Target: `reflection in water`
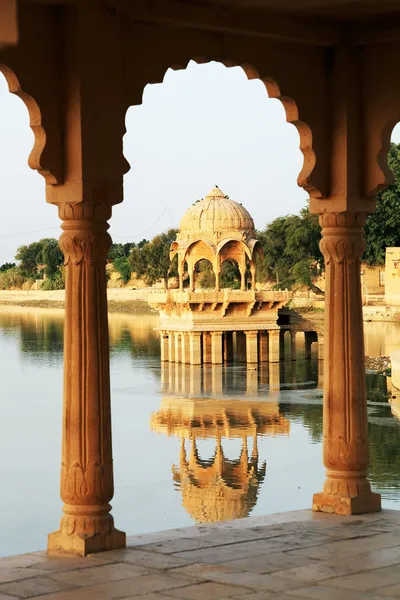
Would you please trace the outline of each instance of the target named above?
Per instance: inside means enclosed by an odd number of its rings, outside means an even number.
[[[260,485],[264,482],[266,471],[266,461],[259,462],[258,436],[289,435],[290,427],[289,421],[280,414],[279,405],[272,391],[269,401],[243,398],[227,399],[218,398],[224,391],[224,383],[228,382],[229,369],[221,365],[212,365],[208,367],[179,365],[174,362],[162,365],[162,391],[171,395],[163,397],[160,410],[151,415],[151,429],[156,432],[178,437],[181,441],[179,466],[172,466],[173,479],[181,493],[183,506],[196,522],[200,523],[230,520],[248,516],[256,504]],[[247,369],[245,382],[247,395],[257,397],[259,392],[259,382],[268,383],[268,369],[261,370],[260,377],[257,369]],[[240,439],[241,443],[237,459],[226,459],[222,439]],[[214,442],[211,454],[206,460],[200,457],[197,441],[210,439]],[[248,437],[252,437],[252,451],[250,457],[248,450]],[[187,393],[186,397],[173,396],[174,392]],[[190,452],[188,458],[185,441],[190,442]],[[200,397],[202,393],[217,396],[209,398]]]
[[[322,374],[314,351],[312,360],[290,361],[290,353],[282,364],[261,363],[257,369],[247,369],[245,364],[196,367],[169,363],[159,364],[158,318],[146,315],[110,315],[111,371],[114,457],[116,492],[112,504],[116,524],[131,534],[189,525],[195,521],[202,522],[309,507],[313,493],[321,488],[324,477],[322,461]],[[7,312],[3,308],[0,312],[0,373],[2,384],[3,411],[0,423],[0,476],[2,480],[0,555],[32,551],[45,547],[47,533],[55,529],[60,515],[59,483],[62,397],[63,312],[46,310]],[[382,494],[384,507],[400,508],[400,400],[392,394],[390,379],[382,375],[367,374],[367,383],[371,465],[370,476],[374,489]],[[367,354],[388,353],[400,339],[400,324],[366,323]]]

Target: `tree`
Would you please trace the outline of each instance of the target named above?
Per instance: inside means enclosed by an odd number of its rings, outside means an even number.
[[[113,243],[108,253],[107,258],[112,261],[118,258],[128,258],[132,249],[136,246],[134,242],[123,243]]]
[[[62,266],[64,261],[64,257],[57,240],[53,238],[45,238],[39,241],[41,245],[41,250],[38,254],[36,262],[44,264],[44,271],[47,277],[53,278],[58,273],[60,266]]]
[[[264,260],[257,259],[257,280],[262,281],[274,280],[276,289],[290,289],[294,286],[305,286],[317,292],[322,291],[314,285],[314,281],[324,267],[323,257],[319,247],[319,242],[321,238],[320,228],[317,215],[311,214],[307,205],[298,215],[287,215],[276,219],[266,227],[265,231],[258,234],[258,238],[263,246],[264,254]]]
[[[241,276],[239,268],[237,262],[233,260],[225,260],[221,266],[220,279],[221,288],[239,289],[241,282]]]
[[[400,144],[391,144],[388,156],[388,163],[394,175],[394,183],[390,185],[384,190],[378,193],[377,197],[376,212],[368,217],[365,227],[365,236],[367,247],[363,259],[368,265],[383,265],[385,262],[385,257],[386,247],[400,246]]]
[[[177,275],[177,256],[171,264],[169,255],[171,243],[176,239],[177,229],[171,229],[166,232],[156,236],[149,242],[144,242],[132,249],[129,259],[129,264],[138,277],[144,277],[145,281],[147,285],[152,285],[158,281],[163,280],[166,289],[168,286],[168,278],[172,275]]]
[[[4,272],[10,270],[8,269],[12,269],[16,267],[16,265],[15,263],[7,262],[0,266],[0,272]]]
[[[38,267],[38,257],[40,255],[42,248],[42,244],[39,242],[33,242],[32,244],[20,246],[17,250],[16,257],[15,255],[16,260],[20,261],[20,265],[19,265],[22,275],[29,277],[35,277],[37,273]]]
[[[131,267],[128,258],[125,256],[121,256],[113,259],[113,266],[116,271],[120,274],[120,276],[124,283],[128,283],[131,277]]]

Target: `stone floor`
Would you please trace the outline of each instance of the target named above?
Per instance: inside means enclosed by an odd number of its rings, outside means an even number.
[[[128,550],[108,552],[83,559],[71,558],[49,558],[41,552],[0,559],[0,600],[34,597],[38,600],[172,600],[223,600],[227,599],[260,600],[278,599],[357,600],[400,598],[400,512],[388,511],[372,515],[345,518],[302,511],[264,517],[256,517],[228,523],[198,526],[129,538]]]

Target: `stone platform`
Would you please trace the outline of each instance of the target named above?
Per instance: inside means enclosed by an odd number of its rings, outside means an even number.
[[[400,511],[385,511],[373,515],[346,517],[311,513],[311,511],[298,511],[263,517],[251,517],[233,522],[197,526],[132,537],[127,550],[112,551],[84,558],[47,557],[45,553],[34,553],[0,559],[0,600],[34,597],[38,600],[169,600],[224,600],[228,599],[259,600],[281,599],[358,600],[400,598]]]

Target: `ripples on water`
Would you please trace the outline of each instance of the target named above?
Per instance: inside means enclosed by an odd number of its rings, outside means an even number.
[[[313,493],[321,489],[324,477],[321,454],[322,432],[322,380],[315,351],[310,361],[304,360],[303,348],[298,347],[298,361],[292,362],[288,354],[282,365],[261,364],[258,370],[246,368],[245,364],[200,367],[160,363],[156,317],[110,315],[110,328],[115,494],[113,512],[117,526],[132,534],[188,525],[310,507]],[[61,441],[63,314],[49,311],[11,312],[0,312],[1,377],[3,406],[0,473],[2,482],[0,555],[11,554],[45,548],[47,533],[56,529],[62,512],[59,494],[59,472]],[[367,374],[371,465],[370,478],[375,490],[381,491],[385,507],[400,508],[400,406],[390,402],[390,379],[380,375]],[[389,355],[399,339],[400,324],[369,323],[365,325],[366,353],[370,355]]]

